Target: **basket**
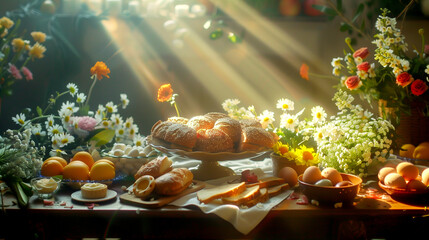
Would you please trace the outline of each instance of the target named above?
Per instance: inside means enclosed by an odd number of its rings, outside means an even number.
[[[424,103],[420,102],[413,102],[410,104],[411,108],[411,115],[404,113],[401,114],[399,120],[399,125],[395,125],[397,137],[395,141],[399,149],[403,144],[410,143],[416,146],[421,143],[429,140],[429,117],[423,116]],[[380,116],[386,119],[392,119],[396,118],[396,115],[394,109],[386,106],[387,102],[384,100],[379,100],[379,110]]]

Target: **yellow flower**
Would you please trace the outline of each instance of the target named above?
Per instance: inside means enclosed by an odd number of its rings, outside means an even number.
[[[36,42],[41,43],[45,42],[46,38],[46,34],[42,32],[32,32],[31,35]]]
[[[294,151],[295,153],[298,157],[297,162],[300,162],[296,164],[299,165],[303,165],[310,166],[318,164],[319,161],[317,152],[315,153],[313,148],[307,148],[307,147],[303,145],[298,149],[297,149]]]
[[[101,80],[105,75],[108,79],[109,78],[108,74],[110,73],[110,69],[108,68],[104,62],[98,61],[90,70],[90,71],[92,75],[96,75],[98,80]]]
[[[14,48],[14,51],[18,52],[22,50],[25,47],[26,43],[23,39],[19,38],[14,38],[16,39],[13,39],[11,43]]]
[[[33,58],[43,58],[44,56],[44,54],[43,54],[46,50],[46,48],[42,45],[37,42],[37,43],[33,45],[33,48],[32,46],[29,52],[29,55]]]
[[[14,22],[10,19],[6,17],[2,17],[0,20],[0,26],[6,28],[6,29],[10,29],[14,24]]]

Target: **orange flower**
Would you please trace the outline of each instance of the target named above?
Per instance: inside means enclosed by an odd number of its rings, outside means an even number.
[[[91,74],[94,75],[96,74],[98,80],[101,80],[105,75],[108,79],[109,78],[108,74],[110,73],[110,69],[108,68],[104,62],[98,61],[90,70]]]
[[[164,102],[170,100],[173,94],[173,89],[171,88],[171,84],[163,84],[158,90],[158,101],[160,102]]]
[[[303,79],[308,80],[309,80],[308,72],[309,68],[310,67],[306,64],[304,62],[301,66],[300,71],[300,75]]]

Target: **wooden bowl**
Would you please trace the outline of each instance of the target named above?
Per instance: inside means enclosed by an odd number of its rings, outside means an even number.
[[[379,181],[378,183],[380,187],[390,195],[393,197],[402,198],[428,198],[429,196],[429,188],[427,188],[423,191],[410,190],[397,188],[392,187],[385,185],[381,182]]]
[[[316,200],[320,203],[333,204],[341,202],[345,203],[349,203],[353,201],[360,189],[360,186],[362,182],[361,178],[354,175],[341,173],[341,175],[344,181],[348,181],[352,182],[352,185],[340,187],[330,186],[317,186],[313,184],[306,183],[302,181],[302,174],[298,178],[299,185],[304,195],[308,197],[309,201]]]

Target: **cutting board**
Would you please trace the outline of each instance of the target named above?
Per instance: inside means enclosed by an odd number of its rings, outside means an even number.
[[[136,206],[144,207],[149,208],[159,208],[181,197],[197,191],[205,187],[205,183],[201,181],[195,180],[193,180],[193,184],[185,190],[180,193],[176,195],[170,196],[159,196],[151,195],[147,198],[144,199],[137,197],[133,194],[131,194],[127,193],[123,194],[119,197],[121,202],[124,203]],[[155,199],[151,200],[149,200],[153,198]]]

